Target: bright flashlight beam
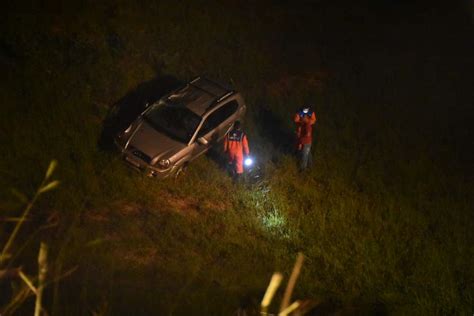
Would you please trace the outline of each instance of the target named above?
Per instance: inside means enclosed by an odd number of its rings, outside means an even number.
[[[245,166],[251,166],[253,164],[253,160],[250,158],[246,158],[244,162]]]

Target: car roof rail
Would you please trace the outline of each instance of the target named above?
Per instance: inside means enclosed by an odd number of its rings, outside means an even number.
[[[227,91],[233,91],[233,88],[230,86],[222,82],[208,78],[207,76],[202,76],[202,75],[196,77],[189,82],[190,83],[192,84],[202,79],[203,80],[210,82],[214,84]]]
[[[216,97],[209,105],[205,110],[204,113],[206,113],[212,110],[218,103],[234,93],[236,92],[234,91],[230,91],[218,98]]]
[[[199,80],[200,78],[201,80],[201,76],[198,76],[196,77],[189,82],[192,83],[193,83]]]
[[[226,98],[234,93],[234,91],[232,90],[228,92],[217,99],[216,102],[219,102]]]

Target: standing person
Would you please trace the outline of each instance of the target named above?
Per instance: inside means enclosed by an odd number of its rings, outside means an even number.
[[[249,149],[247,137],[245,133],[241,129],[241,124],[239,120],[234,123],[233,129],[226,134],[224,144],[224,150],[227,154],[228,159],[228,163],[231,168],[232,172],[235,176],[235,179],[237,179],[243,174],[244,170],[244,156],[249,156]]]
[[[294,121],[296,125],[296,133],[297,143],[296,145],[297,153],[300,159],[300,169],[302,170],[306,169],[311,162],[312,158],[311,156],[312,134],[312,128],[316,121],[316,116],[313,110],[308,106],[302,108],[296,113],[294,117]]]

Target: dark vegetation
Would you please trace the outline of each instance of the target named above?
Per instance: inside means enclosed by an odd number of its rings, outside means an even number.
[[[165,1],[86,1],[82,2],[40,1],[22,5],[12,2],[1,10],[0,55],[1,82],[0,149],[0,216],[16,216],[24,206],[11,192],[12,187],[31,195],[37,187],[51,158],[60,161],[56,177],[61,180],[60,188],[41,196],[21,232],[13,264],[33,273],[40,239],[50,243],[53,277],[77,266],[76,272],[47,288],[44,307],[53,315],[189,315],[230,315],[240,308],[254,311],[274,270],[289,273],[298,250],[306,254],[306,262],[296,288],[296,297],[316,299],[323,314],[472,314],[474,310],[473,149],[473,25],[462,3],[446,3],[446,7],[393,1],[368,1],[365,5],[335,1],[319,1],[290,4],[284,1],[222,1],[218,3]],[[185,178],[157,182],[128,170],[109,147],[111,133],[127,125],[126,118],[173,86],[202,73],[233,84],[247,99],[249,110],[245,124],[253,151],[265,170],[266,180],[253,186],[235,185],[213,159],[203,157],[191,165]],[[293,111],[304,103],[313,104],[318,116],[313,168],[304,174],[298,173],[290,149]],[[0,304],[4,304],[14,289],[6,282],[0,284]],[[0,231],[1,245],[11,232],[12,223],[4,222]],[[17,313],[30,313],[34,301],[27,299]],[[124,114],[119,121],[111,112]]]

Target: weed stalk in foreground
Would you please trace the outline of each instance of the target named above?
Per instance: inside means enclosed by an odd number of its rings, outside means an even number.
[[[304,257],[302,253],[298,253],[296,261],[282,300],[279,313],[277,314],[272,314],[268,313],[268,309],[277,290],[280,285],[283,278],[282,274],[278,272],[274,273],[271,279],[261,303],[260,314],[263,315],[273,315],[284,316],[292,314],[297,315],[303,315],[311,309],[313,304],[310,300],[301,301],[297,300],[290,304],[291,297],[303,264]]]
[[[0,271],[0,278],[18,277],[26,284],[26,288],[20,291],[12,298],[10,302],[3,311],[5,315],[13,313],[16,308],[28,297],[30,290],[36,297],[34,316],[40,316],[43,310],[42,301],[43,291],[46,283],[46,279],[48,268],[48,247],[46,243],[41,242],[38,258],[38,276],[37,285],[35,286],[33,281],[20,268],[12,269],[8,267],[7,260],[12,257],[10,250],[19,232],[21,227],[26,220],[33,206],[40,195],[55,188],[59,185],[59,180],[53,180],[48,182],[52,175],[57,165],[57,160],[51,161],[41,184],[34,194],[30,201],[21,193],[15,190],[12,191],[23,202],[27,204],[20,218],[16,220],[16,224],[13,230],[4,246],[0,255],[0,268],[5,268]]]

